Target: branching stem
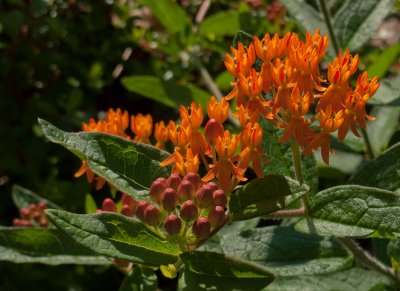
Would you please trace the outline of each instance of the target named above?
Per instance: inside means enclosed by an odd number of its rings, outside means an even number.
[[[299,145],[295,137],[292,137],[291,142],[293,157],[293,162],[295,170],[296,178],[300,184],[304,184],[304,178],[303,178],[301,162],[300,150]],[[305,216],[306,215],[308,214],[309,206],[309,202],[308,197],[306,192],[306,194],[302,196],[302,198],[304,209],[303,208]]]

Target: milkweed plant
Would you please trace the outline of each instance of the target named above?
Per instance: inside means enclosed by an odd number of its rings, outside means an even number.
[[[399,170],[400,144],[395,145],[379,156],[372,156],[345,184],[319,190],[315,155],[327,165],[336,156],[331,142],[343,143],[349,134],[368,143],[367,126],[376,119],[367,106],[380,86],[379,78],[359,69],[359,55],[347,49],[339,49],[334,38],[332,52],[328,34],[317,30],[305,32],[304,37],[294,32],[256,36],[246,43],[239,42],[226,53],[224,64],[232,79],[230,92],[221,98],[211,96],[204,106],[195,102],[179,108],[179,119],[154,122],[155,116],[146,113],[133,115],[121,108],[109,108],[104,119],[92,119],[82,124],[82,131],[77,133],[63,131],[46,121],[38,119],[44,134],[50,141],[60,144],[82,160],[82,164],[75,174],[77,178],[83,176],[98,190],[107,187],[111,194],[94,213],[80,214],[68,212],[50,202],[18,188],[20,195],[31,195],[31,202],[20,208],[20,217],[13,220],[15,228],[3,231],[13,232],[21,250],[32,248],[42,249],[43,255],[35,254],[35,263],[52,255],[58,263],[111,264],[127,275],[120,290],[156,290],[156,274],[177,280],[178,288],[185,290],[288,290],[287,283],[294,282],[299,289],[310,290],[306,282],[340,281],[347,276],[364,277],[372,283],[400,288],[398,272],[400,223]],[[387,245],[390,261],[385,262],[359,245],[358,238],[380,238]],[[255,228],[261,219],[276,225]],[[329,34],[335,38],[329,18],[326,14]],[[29,237],[30,243],[24,242],[23,236]],[[326,57],[336,51],[333,57]]]

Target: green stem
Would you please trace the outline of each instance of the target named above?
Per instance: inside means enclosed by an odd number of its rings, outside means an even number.
[[[398,277],[394,271],[386,266],[385,265],[363,249],[353,240],[349,238],[341,237],[343,238],[337,238],[340,242],[348,248],[358,261],[367,267],[373,270],[377,271],[390,278],[395,284],[398,289],[400,285],[400,281]]]
[[[365,129],[360,127],[361,134],[366,145],[367,151],[367,152],[369,159],[374,159],[375,157],[375,155],[367,132]]]
[[[304,184],[304,178],[303,178],[301,162],[300,150],[299,145],[295,137],[292,137],[291,142],[292,151],[293,155],[293,162],[295,170],[296,178],[300,184]],[[309,202],[308,198],[307,193],[306,194],[302,196],[302,198],[304,209],[304,214],[306,215],[308,214],[309,206]]]
[[[303,217],[305,214],[305,210],[304,208],[301,208],[297,209],[288,209],[277,211],[273,213],[267,215],[265,218],[278,218],[297,217]]]
[[[341,51],[340,50],[336,36],[335,36],[332,24],[331,19],[325,0],[319,0],[319,2],[324,18],[325,22],[327,26],[331,41],[336,54],[337,54]]]

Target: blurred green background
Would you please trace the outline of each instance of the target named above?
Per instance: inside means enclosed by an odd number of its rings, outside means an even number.
[[[229,92],[231,79],[225,71],[223,63],[225,53],[229,51],[229,47],[238,41],[250,41],[252,35],[262,36],[266,33],[293,31],[303,32],[305,27],[288,18],[285,6],[274,0],[219,1],[189,0],[172,1],[166,0],[101,0],[95,1],[73,0],[0,0],[0,7],[0,196],[0,225],[9,225],[18,212],[11,199],[12,185],[19,184],[73,212],[84,213],[85,193],[92,193],[98,202],[110,193],[108,189],[97,192],[82,178],[74,180],[73,175],[82,162],[64,149],[47,141],[43,136],[37,123],[37,117],[42,118],[67,131],[79,131],[83,121],[88,121],[89,117],[102,117],[107,109],[119,107],[132,113],[151,113],[156,121],[175,119],[179,104],[188,104],[193,100],[204,104],[210,96]],[[115,290],[124,277],[115,270],[102,267],[23,265],[0,262],[0,290],[44,289],[53,290]],[[400,26],[399,1],[395,1],[393,6],[386,14],[384,24],[370,42],[361,48],[361,67],[390,80],[394,78],[400,83],[397,73],[400,68],[398,57],[400,53],[399,36]],[[331,162],[334,166],[321,168],[322,184],[329,185],[344,181],[353,170]],[[400,139],[398,124],[399,113],[390,113],[394,122],[393,129],[382,150]],[[331,12],[335,12],[344,1],[329,1]],[[354,155],[354,146],[342,147],[344,154]],[[362,156],[358,153],[354,158],[354,163],[362,163]],[[318,11],[317,2],[312,0],[307,3]],[[213,78],[217,88],[213,87],[207,77]],[[167,290],[169,283],[161,282]]]

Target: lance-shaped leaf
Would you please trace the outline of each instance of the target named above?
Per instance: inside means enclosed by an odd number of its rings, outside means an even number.
[[[264,174],[277,174],[295,178],[295,172],[293,164],[293,155],[290,142],[278,143],[284,132],[274,126],[268,120],[262,120],[260,123],[264,131],[264,136],[261,148],[266,152],[265,157],[270,161],[263,164],[263,170]],[[305,183],[310,187],[310,194],[318,192],[318,172],[316,160],[314,154],[301,157],[301,164]]]
[[[380,80],[380,86],[374,96],[367,102],[370,104],[386,106],[400,106],[400,73],[398,76],[392,79],[384,79]]]
[[[217,288],[207,290],[242,290],[247,289],[251,286],[252,290],[259,290],[269,284],[274,280],[275,276],[269,269],[249,261],[212,252],[202,252],[196,251],[189,253],[182,253],[181,258],[185,265],[184,278],[186,285],[185,290],[195,290],[211,288]]]
[[[391,283],[389,278],[377,272],[363,269],[361,268],[354,268],[344,271],[322,275],[283,277],[278,278],[265,290],[272,291],[292,291],[303,290],[312,291],[329,290],[352,291],[379,290],[391,290]]]
[[[33,192],[23,187],[18,185],[14,185],[12,191],[12,197],[15,204],[19,209],[27,207],[31,204],[37,204],[41,202],[45,202],[47,206],[47,208],[60,209],[62,208],[50,201],[41,197]]]
[[[202,250],[213,251],[235,256],[269,267],[279,277],[283,277],[330,273],[346,269],[352,266],[353,259],[339,242],[332,238],[325,238],[302,234],[296,231],[291,227],[272,226],[274,227],[266,227],[223,235],[212,241],[202,246]]]
[[[189,106],[192,101],[194,101],[199,104],[204,108],[206,108],[206,101],[210,94],[203,90],[192,85],[179,85],[172,81],[165,81],[159,78],[152,76],[130,76],[122,78],[122,83],[128,91],[130,91],[159,102],[167,106],[174,108],[179,108],[180,105]]]
[[[296,181],[290,178],[278,175],[267,175],[263,178],[258,178],[253,180],[232,193],[229,202],[229,208],[233,220],[243,220],[269,214],[276,211],[286,208],[303,196],[309,191],[309,187],[305,184],[301,185]]]
[[[109,182],[123,192],[130,194],[135,198],[139,200],[144,199],[148,195],[147,191],[152,182],[159,177],[167,177],[170,172],[169,168],[161,167],[158,163],[169,157],[168,153],[150,145],[131,141],[117,136],[102,133],[90,132],[68,133],[59,129],[47,122],[39,119],[39,122],[46,137],[51,141],[62,145],[82,159],[86,161],[91,170]]]
[[[349,179],[348,184],[355,184],[378,188],[387,190],[394,191],[400,188],[400,143],[397,143],[390,148],[381,155],[366,164],[353,176]]]
[[[310,218],[303,219],[296,225],[296,229],[301,232],[310,233],[321,235],[333,236],[364,237],[370,235],[381,237],[391,237],[400,235],[400,216],[398,215],[400,210],[400,196],[393,192],[385,190],[355,185],[344,185],[327,189],[316,194],[310,202]]]
[[[134,266],[132,271],[126,276],[119,289],[119,291],[157,291],[157,277],[152,269],[145,268],[138,266]]]
[[[56,229],[17,228],[5,227],[0,227],[0,260],[9,261],[16,263],[40,263],[52,265],[69,264],[111,264],[110,260],[104,257],[98,255],[92,251],[81,246]]]
[[[343,49],[347,48],[353,51],[358,49],[364,45],[375,33],[379,26],[391,10],[392,5],[392,0],[347,0],[336,13],[334,17],[333,24],[335,33]]]
[[[173,263],[178,259],[179,253],[179,249],[176,244],[164,240],[151,231],[142,223],[134,219],[119,214],[111,213],[89,214],[84,215],[54,210],[46,210],[47,214],[54,224],[76,242],[90,249],[99,254],[110,257],[122,259],[145,265],[156,266]]]

